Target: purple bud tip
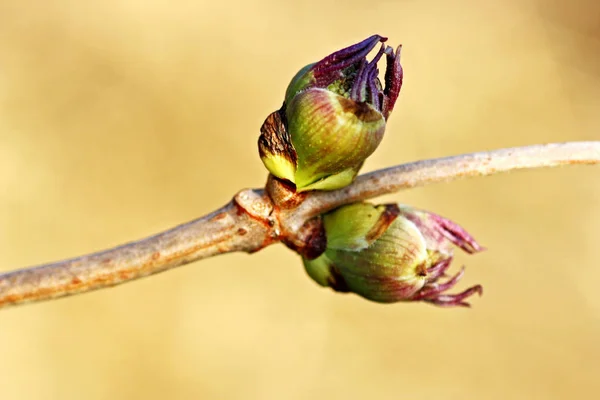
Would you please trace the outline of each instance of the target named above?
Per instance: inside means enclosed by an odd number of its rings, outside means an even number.
[[[403,72],[400,62],[400,45],[395,52],[393,48],[384,44],[388,39],[380,35],[373,35],[360,42],[342,49],[327,56],[309,68],[311,75],[309,87],[326,88],[335,83],[339,94],[348,97],[356,102],[369,104],[382,113],[386,121],[394,107],[402,86]],[[377,65],[385,53],[386,58],[385,85],[381,84],[378,77],[379,73]],[[365,57],[381,42],[381,47],[373,59],[369,62]],[[303,88],[307,88],[306,84]]]
[[[386,59],[385,86],[384,93],[383,91],[384,102],[382,111],[386,121],[394,107],[396,101],[399,95],[403,79],[403,70],[400,61],[400,56],[402,45],[399,45],[395,54],[392,48],[388,46],[386,49]]]
[[[326,57],[314,65],[312,68],[317,87],[326,87],[341,77],[343,70],[353,65],[360,63],[377,44],[385,42],[387,38],[378,35],[374,35],[362,41],[340,50]]]
[[[471,254],[483,251],[485,248],[477,243],[477,241],[462,227],[452,221],[435,214],[430,214],[431,218],[439,225],[441,233],[454,244],[466,252]]]
[[[457,306],[470,307],[469,303],[464,300],[477,293],[482,296],[483,290],[482,285],[476,285],[456,294],[451,294],[443,293],[454,287],[464,275],[465,267],[462,267],[458,273],[444,282],[440,283],[438,281],[440,278],[446,276],[445,273],[450,264],[451,259],[442,261],[428,269],[428,277],[426,285],[414,295],[410,300],[420,300],[444,307],[452,307]]]
[[[363,61],[354,81],[352,87],[350,94],[351,99],[358,102],[364,102],[368,100],[376,109],[380,110],[380,91],[377,87],[376,81],[378,74],[377,64],[384,53],[386,47],[383,43],[380,50],[371,62]]]

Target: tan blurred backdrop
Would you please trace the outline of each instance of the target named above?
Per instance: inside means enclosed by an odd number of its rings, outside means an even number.
[[[383,143],[364,169],[373,169],[417,159],[541,142],[600,139],[600,4],[594,1],[329,1],[147,1],[125,0],[54,1],[0,0],[0,269],[5,270],[70,257],[140,238],[207,213],[226,202],[239,188],[260,186],[266,176],[255,149],[258,130],[265,116],[280,105],[288,80],[303,65],[375,32],[389,36],[392,46],[402,42],[405,83]],[[109,290],[0,312],[0,399],[446,399],[593,399],[600,390],[600,230],[600,168],[574,167],[556,170],[526,172],[428,187],[387,197],[446,215],[467,227],[490,250],[477,256],[457,258],[469,267],[461,287],[482,282],[486,295],[473,299],[473,310],[440,309],[424,304],[380,305],[323,290],[307,278],[296,255],[277,245],[254,255],[230,254]]]

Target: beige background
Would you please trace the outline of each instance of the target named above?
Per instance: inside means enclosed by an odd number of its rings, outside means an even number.
[[[78,255],[149,235],[208,212],[226,202],[238,188],[261,185],[266,177],[255,148],[258,130],[265,116],[280,105],[288,80],[303,65],[376,32],[389,36],[391,45],[404,44],[405,85],[382,145],[364,169],[373,169],[411,160],[541,142],[600,139],[600,7],[598,1],[329,1],[138,1],[132,0],[54,1],[0,0],[0,268],[4,270]],[[226,255],[106,291],[0,312],[0,398],[4,399],[470,399],[594,399],[600,390],[600,230],[600,167],[571,167],[558,170],[534,171],[427,187],[385,198],[429,209],[456,220],[469,229],[490,250],[474,257],[459,256],[456,264],[469,265],[462,287],[482,282],[486,295],[473,299],[473,310],[440,309],[424,304],[379,305],[319,288],[306,277],[297,256],[277,245],[254,255]]]

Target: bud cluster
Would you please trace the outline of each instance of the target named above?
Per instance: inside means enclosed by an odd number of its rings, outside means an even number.
[[[363,163],[377,148],[383,137],[387,121],[399,95],[403,79],[403,70],[400,63],[400,45],[396,50],[385,44],[387,39],[377,34],[336,52],[315,63],[305,66],[292,79],[287,89],[282,107],[268,116],[262,127],[258,144],[261,160],[272,175],[270,179],[279,182],[298,196],[307,191],[340,189],[352,183]],[[468,306],[466,299],[475,293],[483,293],[478,284],[455,295],[446,293],[463,277],[464,269],[452,276],[447,275],[456,245],[470,254],[482,250],[475,240],[457,224],[438,215],[395,204],[374,205],[366,203],[356,203],[341,207],[309,222],[298,236],[283,242],[302,256],[307,274],[319,284],[340,292],[352,292],[375,302],[423,301],[442,306]],[[384,57],[386,62],[383,85],[379,78],[378,64]],[[370,61],[366,57],[380,44],[379,49]]]

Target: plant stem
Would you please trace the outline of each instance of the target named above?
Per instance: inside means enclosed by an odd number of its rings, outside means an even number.
[[[201,259],[235,251],[252,251],[265,245],[266,228],[245,213],[241,212],[238,204],[234,201],[208,215],[145,239],[95,253],[54,263],[18,270],[0,275],[0,308],[11,305],[52,299],[112,286],[168,270]]]
[[[469,177],[484,176],[524,169],[544,168],[578,164],[600,164],[600,141],[592,142],[575,142],[557,143],[502,149],[412,162],[364,174],[358,177],[354,183],[340,190],[328,192],[316,192],[295,211],[304,218],[315,216],[345,204],[365,200],[392,193],[405,189]]]

